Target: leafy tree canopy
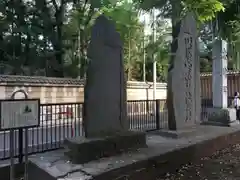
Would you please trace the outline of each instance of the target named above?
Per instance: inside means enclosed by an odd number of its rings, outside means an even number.
[[[176,4],[178,8],[181,8],[181,14],[184,15],[184,12],[191,11],[193,11],[196,15],[197,16],[199,21],[202,22],[210,20],[215,17],[216,13],[225,10],[224,4],[222,1],[218,0],[168,0],[133,0],[137,3],[139,3],[141,8],[145,10],[150,10],[154,8],[161,9],[164,15],[169,16],[171,16],[175,10],[177,9],[173,8]]]

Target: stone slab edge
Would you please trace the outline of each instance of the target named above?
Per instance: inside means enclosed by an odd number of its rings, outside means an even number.
[[[158,130],[160,131],[156,131],[152,133],[163,137],[175,139],[184,138],[188,138],[186,137],[193,136],[195,134],[195,130],[189,131],[178,131],[162,130]]]
[[[213,155],[215,152],[228,147],[232,145],[240,143],[240,131],[229,133],[230,134],[220,136],[215,138],[198,143],[166,153],[162,155],[153,157],[142,161],[137,162],[127,166],[107,172],[97,176],[93,177],[94,180],[123,180],[127,179],[136,180],[140,180],[153,179],[162,175],[168,172],[172,173],[176,171],[176,169],[180,168],[182,165],[190,163],[199,163],[202,158]]]
[[[218,126],[229,127],[239,125],[239,121],[234,121],[226,123],[224,123],[213,121],[205,121],[200,124],[202,125],[207,125]]]
[[[216,137],[214,137],[209,140],[205,140],[191,145],[168,152],[164,154],[155,156],[147,159],[138,161],[123,167],[116,169],[109,170],[103,173],[96,175],[91,175],[90,179],[99,180],[127,180],[125,179],[137,180],[156,179],[156,177],[163,175],[168,172],[171,173],[175,172],[180,167],[185,164],[192,163],[199,163],[202,158],[213,155],[217,151],[228,147],[232,145],[240,143],[240,130]],[[37,177],[29,180],[43,180],[41,179],[50,180],[57,180],[53,178],[51,178],[47,173],[41,177]],[[40,173],[35,165],[36,170],[32,165],[32,169],[28,169],[32,172],[37,172],[31,174],[36,174]],[[68,178],[68,180],[76,180],[74,179]],[[86,180],[85,178],[81,180]],[[31,166],[28,167],[31,168]]]

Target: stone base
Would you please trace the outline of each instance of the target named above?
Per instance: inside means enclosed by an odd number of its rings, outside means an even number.
[[[175,130],[162,130],[151,132],[154,134],[159,135],[163,137],[176,139],[179,138],[188,138],[186,137],[194,136],[196,132],[197,126],[193,126],[195,127],[190,127],[174,131]]]
[[[143,132],[139,132],[125,131],[127,132],[123,132],[117,133],[113,135],[104,137],[105,138],[92,138],[78,137],[71,139],[69,139],[65,140],[65,147],[68,151],[64,154],[74,163],[77,164],[81,164],[85,163],[105,157],[108,157],[134,150],[138,150],[136,149],[141,148],[147,147],[146,142],[146,134]]]
[[[203,125],[209,125],[224,126],[231,127],[229,126],[234,126],[240,123],[239,122],[237,119],[236,114],[236,110],[233,108],[209,108],[207,111],[208,117],[208,121],[202,122]]]
[[[209,126],[198,126],[196,135],[187,138],[177,139],[165,138],[157,135],[147,134],[147,140],[148,148],[142,148],[135,152],[124,153],[120,155],[102,159],[84,164],[73,164],[64,154],[65,150],[62,149],[45,153],[32,155],[29,158],[29,180],[128,180],[145,180],[160,179],[164,176],[162,179],[166,179],[166,173],[175,173],[177,169],[181,169],[182,165],[190,163],[195,164],[202,164],[202,158],[210,156],[220,150],[231,146],[232,145],[240,143],[240,126],[229,127]],[[6,179],[8,178],[1,177],[1,179]]]
[[[235,126],[240,124],[239,121],[235,121],[227,123],[223,123],[214,121],[208,121],[200,123],[203,125],[207,125],[220,126],[228,127]]]

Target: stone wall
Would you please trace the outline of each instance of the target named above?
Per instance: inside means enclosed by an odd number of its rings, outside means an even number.
[[[57,103],[84,102],[84,80],[60,78],[33,77],[21,76],[8,76],[2,75],[0,78],[0,98],[2,99],[9,98],[13,91],[19,88],[24,88],[28,93],[30,98],[40,98],[41,103]],[[127,84],[127,100],[141,100],[152,99],[153,91],[152,87],[153,83],[143,82],[129,81]],[[159,99],[166,99],[166,83],[157,83],[157,87],[156,98]]]
[[[14,76],[0,75],[0,99],[10,98],[9,97],[13,91],[19,88],[24,88],[29,94],[31,98],[40,98],[42,103],[52,103],[83,102],[83,90],[84,80],[61,78],[32,77],[22,76]],[[127,84],[127,100],[141,100],[152,99],[153,91],[151,82],[145,82],[129,81]],[[212,98],[212,73],[206,73],[201,75],[201,98]],[[228,72],[228,96],[233,96],[235,91],[240,91],[240,72]],[[166,93],[167,83],[157,83],[156,99],[166,99]]]

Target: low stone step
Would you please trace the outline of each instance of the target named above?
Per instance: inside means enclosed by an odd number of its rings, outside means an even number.
[[[137,150],[138,148],[142,148],[147,147],[146,142],[146,135],[144,132],[140,132],[124,131],[126,132],[121,132],[111,135],[100,138],[92,138],[78,137],[70,139],[66,139],[64,144],[66,145],[64,146],[67,151],[65,154],[73,163],[80,164],[106,157],[112,156],[126,152],[131,151]]]

